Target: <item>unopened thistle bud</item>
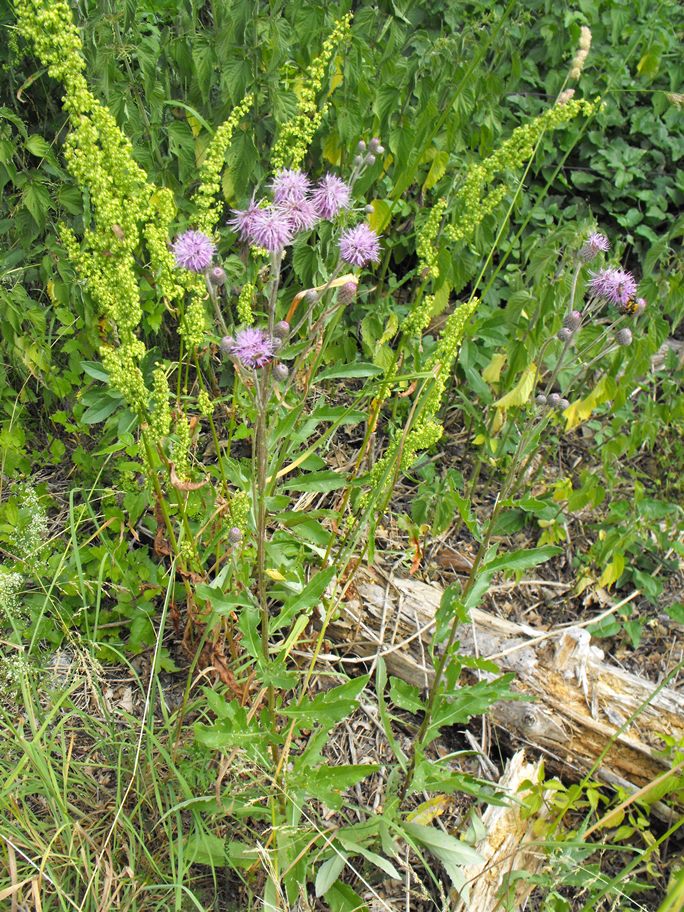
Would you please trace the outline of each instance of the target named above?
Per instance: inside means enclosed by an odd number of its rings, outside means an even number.
[[[276,323],[273,332],[275,337],[282,339],[286,339],[290,332],[290,325],[287,321],[283,320]]]
[[[560,405],[561,401],[561,396],[557,393],[551,393],[548,397],[548,405],[552,408],[556,408]]]
[[[365,157],[365,161],[364,159],[366,165],[371,166],[376,163],[376,158],[374,154],[369,154]]]
[[[646,300],[642,297],[636,299],[635,306],[634,315],[637,316],[644,312],[647,306]]]
[[[562,410],[569,408],[570,404],[569,400],[566,398],[561,398],[559,405],[559,408]]]
[[[365,152],[367,147],[365,141],[360,139],[357,145],[357,151],[360,152]]]
[[[237,527],[232,527],[229,532],[228,536],[230,543],[234,545],[238,544],[242,541],[243,537],[243,532]]]
[[[286,365],[282,363],[279,363],[274,366],[273,371],[273,375],[276,380],[282,382],[288,378],[289,374],[289,370]]]
[[[606,236],[597,232],[592,232],[589,236],[584,244],[579,251],[578,256],[583,262],[588,262],[594,259],[598,254],[607,252],[610,248],[610,242]]]
[[[573,335],[572,330],[564,326],[559,330],[557,334],[557,338],[564,343],[566,343],[570,341]]]
[[[364,157],[360,155],[356,155],[353,160],[353,163],[355,167],[360,167],[363,165],[364,161]]]
[[[563,327],[568,329],[572,333],[576,332],[580,325],[582,317],[580,312],[576,310],[573,310],[564,318]]]
[[[542,393],[541,393],[536,396],[535,400],[538,405],[542,406],[547,404],[547,396]]]
[[[213,286],[219,287],[224,285],[226,280],[226,274],[223,268],[217,266],[210,270],[208,274],[209,280]]]
[[[272,345],[274,351],[278,351],[282,347],[283,343],[283,339],[280,337],[274,335],[271,341]]]
[[[381,145],[380,138],[374,137],[370,140],[369,147],[371,153],[376,153],[379,149]]]
[[[232,352],[235,341],[233,337],[229,336],[224,336],[220,342],[220,348],[223,353],[229,356]]]
[[[619,346],[629,346],[632,341],[632,333],[630,329],[625,327],[621,329],[617,332],[615,336],[615,340]]]
[[[316,303],[320,300],[320,296],[319,292],[314,289],[309,289],[305,295],[306,300],[310,303]]]
[[[350,281],[341,286],[339,290],[337,299],[339,303],[346,306],[353,301],[356,295],[358,287],[358,282]]]

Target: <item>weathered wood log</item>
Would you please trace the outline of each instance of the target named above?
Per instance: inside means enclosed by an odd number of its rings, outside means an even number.
[[[644,786],[669,768],[667,758],[657,753],[665,747],[662,735],[684,739],[684,696],[672,689],[658,686],[605,661],[603,652],[593,645],[588,630],[573,626],[551,633],[505,620],[481,610],[473,610],[470,623],[457,632],[462,654],[494,660],[502,672],[515,672],[514,690],[534,698],[534,702],[499,702],[492,707],[488,717],[512,742],[523,742],[544,753],[563,775],[581,776],[598,764],[594,776],[607,783],[632,788]],[[348,593],[339,618],[329,627],[329,636],[341,651],[367,657],[383,656],[389,672],[425,690],[434,676],[427,651],[442,593],[441,588],[410,579],[383,580],[377,573],[360,569]]]
[[[533,830],[536,821],[547,815],[546,805],[542,804],[537,815],[527,819],[521,814],[521,794],[519,790],[525,781],[537,782],[540,775],[541,761],[531,762],[526,759],[524,750],[519,750],[510,759],[498,784],[501,791],[511,796],[511,802],[503,806],[488,805],[482,817],[482,824],[486,835],[475,847],[483,859],[482,863],[468,866],[463,869],[466,886],[454,912],[466,912],[471,909],[480,912],[495,912],[502,909],[500,891],[512,872],[522,870],[534,875],[542,868],[547,856],[543,849],[536,845]],[[534,884],[520,879],[515,886],[515,898],[514,909],[523,908],[526,900],[534,888]]]

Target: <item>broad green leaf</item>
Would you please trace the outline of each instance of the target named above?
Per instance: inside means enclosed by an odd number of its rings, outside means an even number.
[[[536,364],[532,363],[524,369],[521,377],[515,387],[495,402],[494,405],[501,410],[506,410],[515,407],[521,406],[528,402],[533,391],[537,372]]]
[[[316,874],[315,883],[315,893],[317,897],[323,897],[338,879],[345,866],[348,856],[342,852],[335,852],[335,854],[321,865]]]
[[[449,152],[444,150],[437,150],[432,159],[431,165],[423,185],[423,192],[430,189],[444,176],[449,160]]]
[[[369,675],[362,675],[332,689],[318,694],[314,698],[305,697],[299,705],[291,705],[280,710],[281,714],[296,720],[300,728],[313,728],[316,724],[331,728],[357,708],[359,696],[368,682]]]
[[[320,603],[323,595],[336,574],[336,568],[331,566],[316,572],[302,591],[290,601],[284,605],[279,614],[269,625],[272,632],[276,631],[290,624],[293,619],[303,612],[307,612]]]
[[[525,570],[545,562],[561,552],[561,548],[549,545],[537,548],[516,550],[494,558],[486,563],[483,569],[489,572],[502,570],[515,571]]]
[[[390,677],[390,699],[400,708],[413,713],[419,713],[423,711],[424,705],[421,699],[419,689],[397,677]]]
[[[329,368],[317,375],[316,382],[333,379],[348,378],[363,378],[382,374],[382,370],[377,366],[371,363],[361,362]],[[321,420],[334,420],[334,418],[320,419]]]
[[[386,200],[374,199],[371,203],[373,208],[373,212],[369,214],[368,221],[372,230],[381,235],[389,223],[391,218],[391,206]]]
[[[441,830],[436,827],[424,826],[420,824],[407,822],[403,826],[404,832],[417,843],[423,846],[433,855],[440,860],[450,878],[455,889],[460,890],[464,884],[463,866],[482,863],[484,859],[472,847]]]
[[[338,489],[342,487],[346,484],[346,480],[344,476],[330,470],[323,471],[301,475],[291,480],[282,482],[283,489],[298,492],[314,492],[323,493]]]
[[[482,372],[482,379],[491,384],[498,382],[504,365],[507,360],[507,355],[504,351],[503,352],[495,353],[489,363]]]

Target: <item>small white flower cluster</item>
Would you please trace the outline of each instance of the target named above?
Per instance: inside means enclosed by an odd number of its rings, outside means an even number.
[[[24,483],[17,486],[16,491],[16,499],[21,517],[26,517],[26,521],[19,522],[12,541],[13,549],[17,557],[24,561],[31,567],[35,567],[41,564],[44,556],[44,549],[49,533],[48,518],[47,513],[31,483]]]
[[[23,580],[22,575],[16,572],[8,571],[4,567],[0,566],[0,623],[7,622],[20,616],[20,606],[18,596]]]
[[[592,34],[590,29],[586,26],[582,26],[580,32],[579,47],[572,63],[569,75],[570,80],[576,81],[579,79],[583,69],[591,46]]]

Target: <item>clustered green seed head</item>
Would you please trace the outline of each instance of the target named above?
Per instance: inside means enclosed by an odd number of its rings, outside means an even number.
[[[205,305],[206,293],[201,278],[195,277],[199,280],[193,288],[189,303],[180,321],[179,333],[184,340],[189,350],[193,350],[201,345],[207,329],[207,315]]]
[[[438,248],[434,245],[447,204],[446,198],[440,198],[432,208],[427,220],[417,234],[416,249],[419,261],[419,274],[436,279],[439,275],[439,269],[437,265]]]
[[[139,364],[145,353],[145,347],[143,343],[133,336],[127,344],[114,347],[102,346],[101,351],[102,362],[109,376],[110,382],[124,397],[132,409],[139,414],[145,414],[147,409],[149,394]]]
[[[383,457],[374,466],[365,484],[372,491],[386,486],[388,474],[399,456],[399,472],[406,472],[415,460],[417,453],[434,445],[443,435],[443,426],[436,418],[465,331],[466,324],[479,305],[479,299],[475,298],[457,308],[448,319],[436,348],[428,362],[427,369],[433,371],[434,380],[422,407],[416,424],[403,440],[401,436],[394,440]],[[371,495],[366,493],[360,498],[358,506],[362,511],[369,501]]]
[[[461,344],[468,321],[479,305],[479,298],[473,300],[458,307],[448,318],[436,347],[425,366],[426,370],[434,370],[435,379],[429,394],[428,400],[422,413],[431,417],[435,415],[441,406],[444,393],[453,370],[453,366]]]
[[[414,337],[420,339],[423,333],[428,326],[431,319],[435,300],[434,295],[426,295],[414,305],[403,321],[401,328],[404,338]]]
[[[194,225],[210,237],[215,231],[219,216],[219,210],[215,203],[221,188],[220,180],[227,150],[230,146],[234,132],[243,117],[247,114],[253,103],[253,96],[250,94],[233,110],[228,118],[216,131],[208,147],[200,169],[200,183],[194,198],[195,210]]]
[[[455,198],[455,208],[458,214],[457,221],[445,228],[445,234],[452,242],[469,241],[484,218],[497,207],[510,188],[506,181],[486,192],[486,187],[498,176],[508,171],[519,169],[533,155],[537,142],[544,132],[559,128],[580,114],[591,115],[599,104],[598,100],[591,102],[584,100],[571,100],[561,104],[556,104],[531,121],[515,129],[510,137],[482,163],[470,167],[464,181]]]
[[[169,401],[169,389],[165,371],[161,366],[157,365],[153,373],[153,388],[151,398],[151,412],[148,423],[152,440],[159,443],[169,434],[171,425],[171,413]]]
[[[296,115],[282,126],[272,152],[271,159],[274,173],[285,167],[299,168],[327,109],[326,103],[319,111],[317,97],[321,89],[328,66],[336,48],[346,40],[350,33],[352,14],[347,13],[335,23],[333,31],[324,42],[321,53],[308,67],[304,77]]]
[[[231,526],[239,529],[244,533],[247,529],[251,503],[249,494],[244,491],[237,491],[232,496],[228,508],[229,521]]]
[[[239,322],[245,325],[252,325],[255,320],[252,308],[252,304],[255,291],[255,286],[250,283],[246,283],[241,289],[236,306],[237,315]]]
[[[150,198],[150,212],[155,215],[144,226],[143,230],[150,261],[150,266],[154,273],[160,294],[168,303],[182,301],[185,291],[185,285],[179,275],[174,256],[169,247],[168,242],[173,222],[176,216],[176,208],[172,192],[167,188],[160,188]]]
[[[213,414],[214,408],[214,404],[209,396],[208,392],[204,388],[198,393],[197,402],[198,410],[203,417],[209,418]]]
[[[171,457],[175,468],[176,474],[181,481],[186,481],[190,479],[190,470],[189,455],[191,443],[191,433],[188,419],[185,414],[179,414],[176,419],[174,429],[176,439],[173,442],[171,448]]]
[[[169,225],[176,212],[169,192],[156,192],[134,159],[130,142],[118,127],[112,115],[89,90],[83,72],[85,65],[81,40],[67,0],[17,0],[16,7],[19,31],[34,45],[37,55],[47,67],[49,75],[62,83],[65,89],[63,104],[69,116],[71,130],[65,142],[65,156],[68,167],[79,185],[88,191],[92,214],[92,226],[88,226],[81,241],[65,226],[60,233],[65,248],[116,340],[116,346],[103,346],[102,357],[112,383],[124,396],[131,408],[142,416],[146,412],[149,398],[139,366],[146,349],[134,334],[142,315],[136,271],[136,256],[141,244],[141,228],[149,247],[151,266],[157,274],[162,295],[172,300],[181,294],[171,274],[172,263],[166,245]]]

